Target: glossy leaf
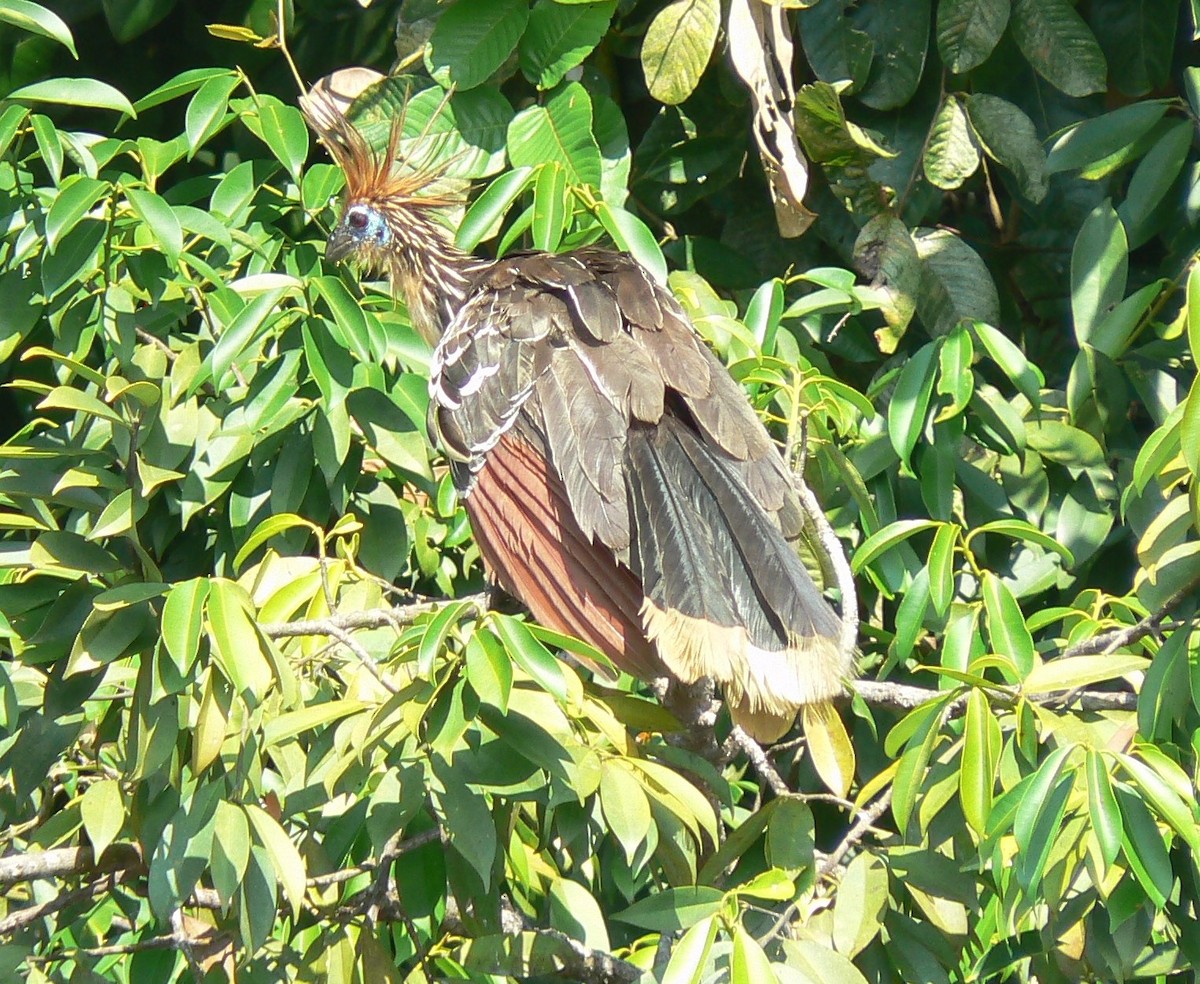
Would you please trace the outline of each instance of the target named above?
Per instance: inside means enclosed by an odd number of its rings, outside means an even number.
[[[467,90],[479,85],[500,68],[503,63],[516,48],[528,21],[529,13],[527,0],[459,0],[439,18],[429,43],[433,77],[444,87],[454,86],[457,90]]]

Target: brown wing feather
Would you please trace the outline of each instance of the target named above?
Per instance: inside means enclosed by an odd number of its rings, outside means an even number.
[[[610,658],[616,666],[643,679],[652,679],[665,673],[653,646],[645,637],[640,613],[644,597],[636,578],[616,561],[611,550],[583,534],[573,516],[562,483],[550,470],[543,451],[510,431],[489,454],[466,504],[480,551],[489,570],[503,588],[524,601],[541,624],[582,638]]]

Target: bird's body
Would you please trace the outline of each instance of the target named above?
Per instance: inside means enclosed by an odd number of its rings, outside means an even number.
[[[415,325],[436,345],[430,377],[430,432],[448,457],[487,568],[502,587],[525,602],[539,622],[590,642],[619,667],[647,680],[669,673],[688,683],[709,676],[721,683],[735,720],[760,738],[774,739],[789,727],[799,706],[838,695],[851,668],[838,646],[840,625],[793,549],[805,519],[785,464],[738,386],[700,340],[673,297],[627,255],[593,247],[559,255],[527,251],[488,261],[455,250],[432,212],[438,206],[399,186],[382,163],[365,164],[360,140],[346,123],[336,134],[318,128],[349,175],[343,218],[330,238],[329,255],[351,257],[387,273],[406,301]]]

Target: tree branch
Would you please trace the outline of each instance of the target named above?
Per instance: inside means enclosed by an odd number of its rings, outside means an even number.
[[[852,688],[867,704],[910,710],[944,693],[944,691],[904,684],[863,679],[852,682]],[[1137,695],[1129,692],[1085,691],[1076,696],[1071,702],[1086,711],[1119,710],[1134,710],[1137,706]],[[1067,691],[1026,695],[1027,699],[1037,704],[1050,704],[1066,700]],[[963,695],[951,702],[948,712],[952,715],[959,712],[967,697]]]
[[[1089,639],[1082,640],[1063,651],[1062,658],[1085,655],[1108,654],[1135,643],[1148,636],[1157,634],[1169,614],[1187,598],[1193,595],[1200,583],[1200,579],[1195,579],[1175,592],[1155,611],[1151,613],[1132,626],[1100,634]]]
[[[338,638],[338,634],[362,629],[399,628],[412,624],[419,615],[431,613],[455,601],[466,601],[474,603],[481,608],[486,607],[488,599],[486,591],[455,599],[449,598],[431,599],[406,605],[335,614],[321,619],[301,620],[279,623],[267,623],[260,626],[262,633],[273,639],[302,636],[327,636]]]

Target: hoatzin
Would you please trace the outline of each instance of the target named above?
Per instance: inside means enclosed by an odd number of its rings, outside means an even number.
[[[763,742],[777,740],[791,725],[800,706],[839,695],[852,667],[838,645],[840,621],[821,595],[793,546],[806,519],[781,456],[738,385],[699,338],[675,298],[628,255],[591,247],[557,255],[533,251],[486,260],[458,250],[435,215],[448,201],[424,194],[436,174],[396,171],[397,124],[386,153],[376,154],[319,83],[302,102],[307,116],[346,175],[342,213],[327,243],[327,256],[386,274],[405,300],[412,322],[435,347],[431,369],[430,434],[448,458],[489,574],[544,624],[587,641],[623,670],[648,681],[669,674],[688,684],[709,677],[721,684],[734,721]]]

